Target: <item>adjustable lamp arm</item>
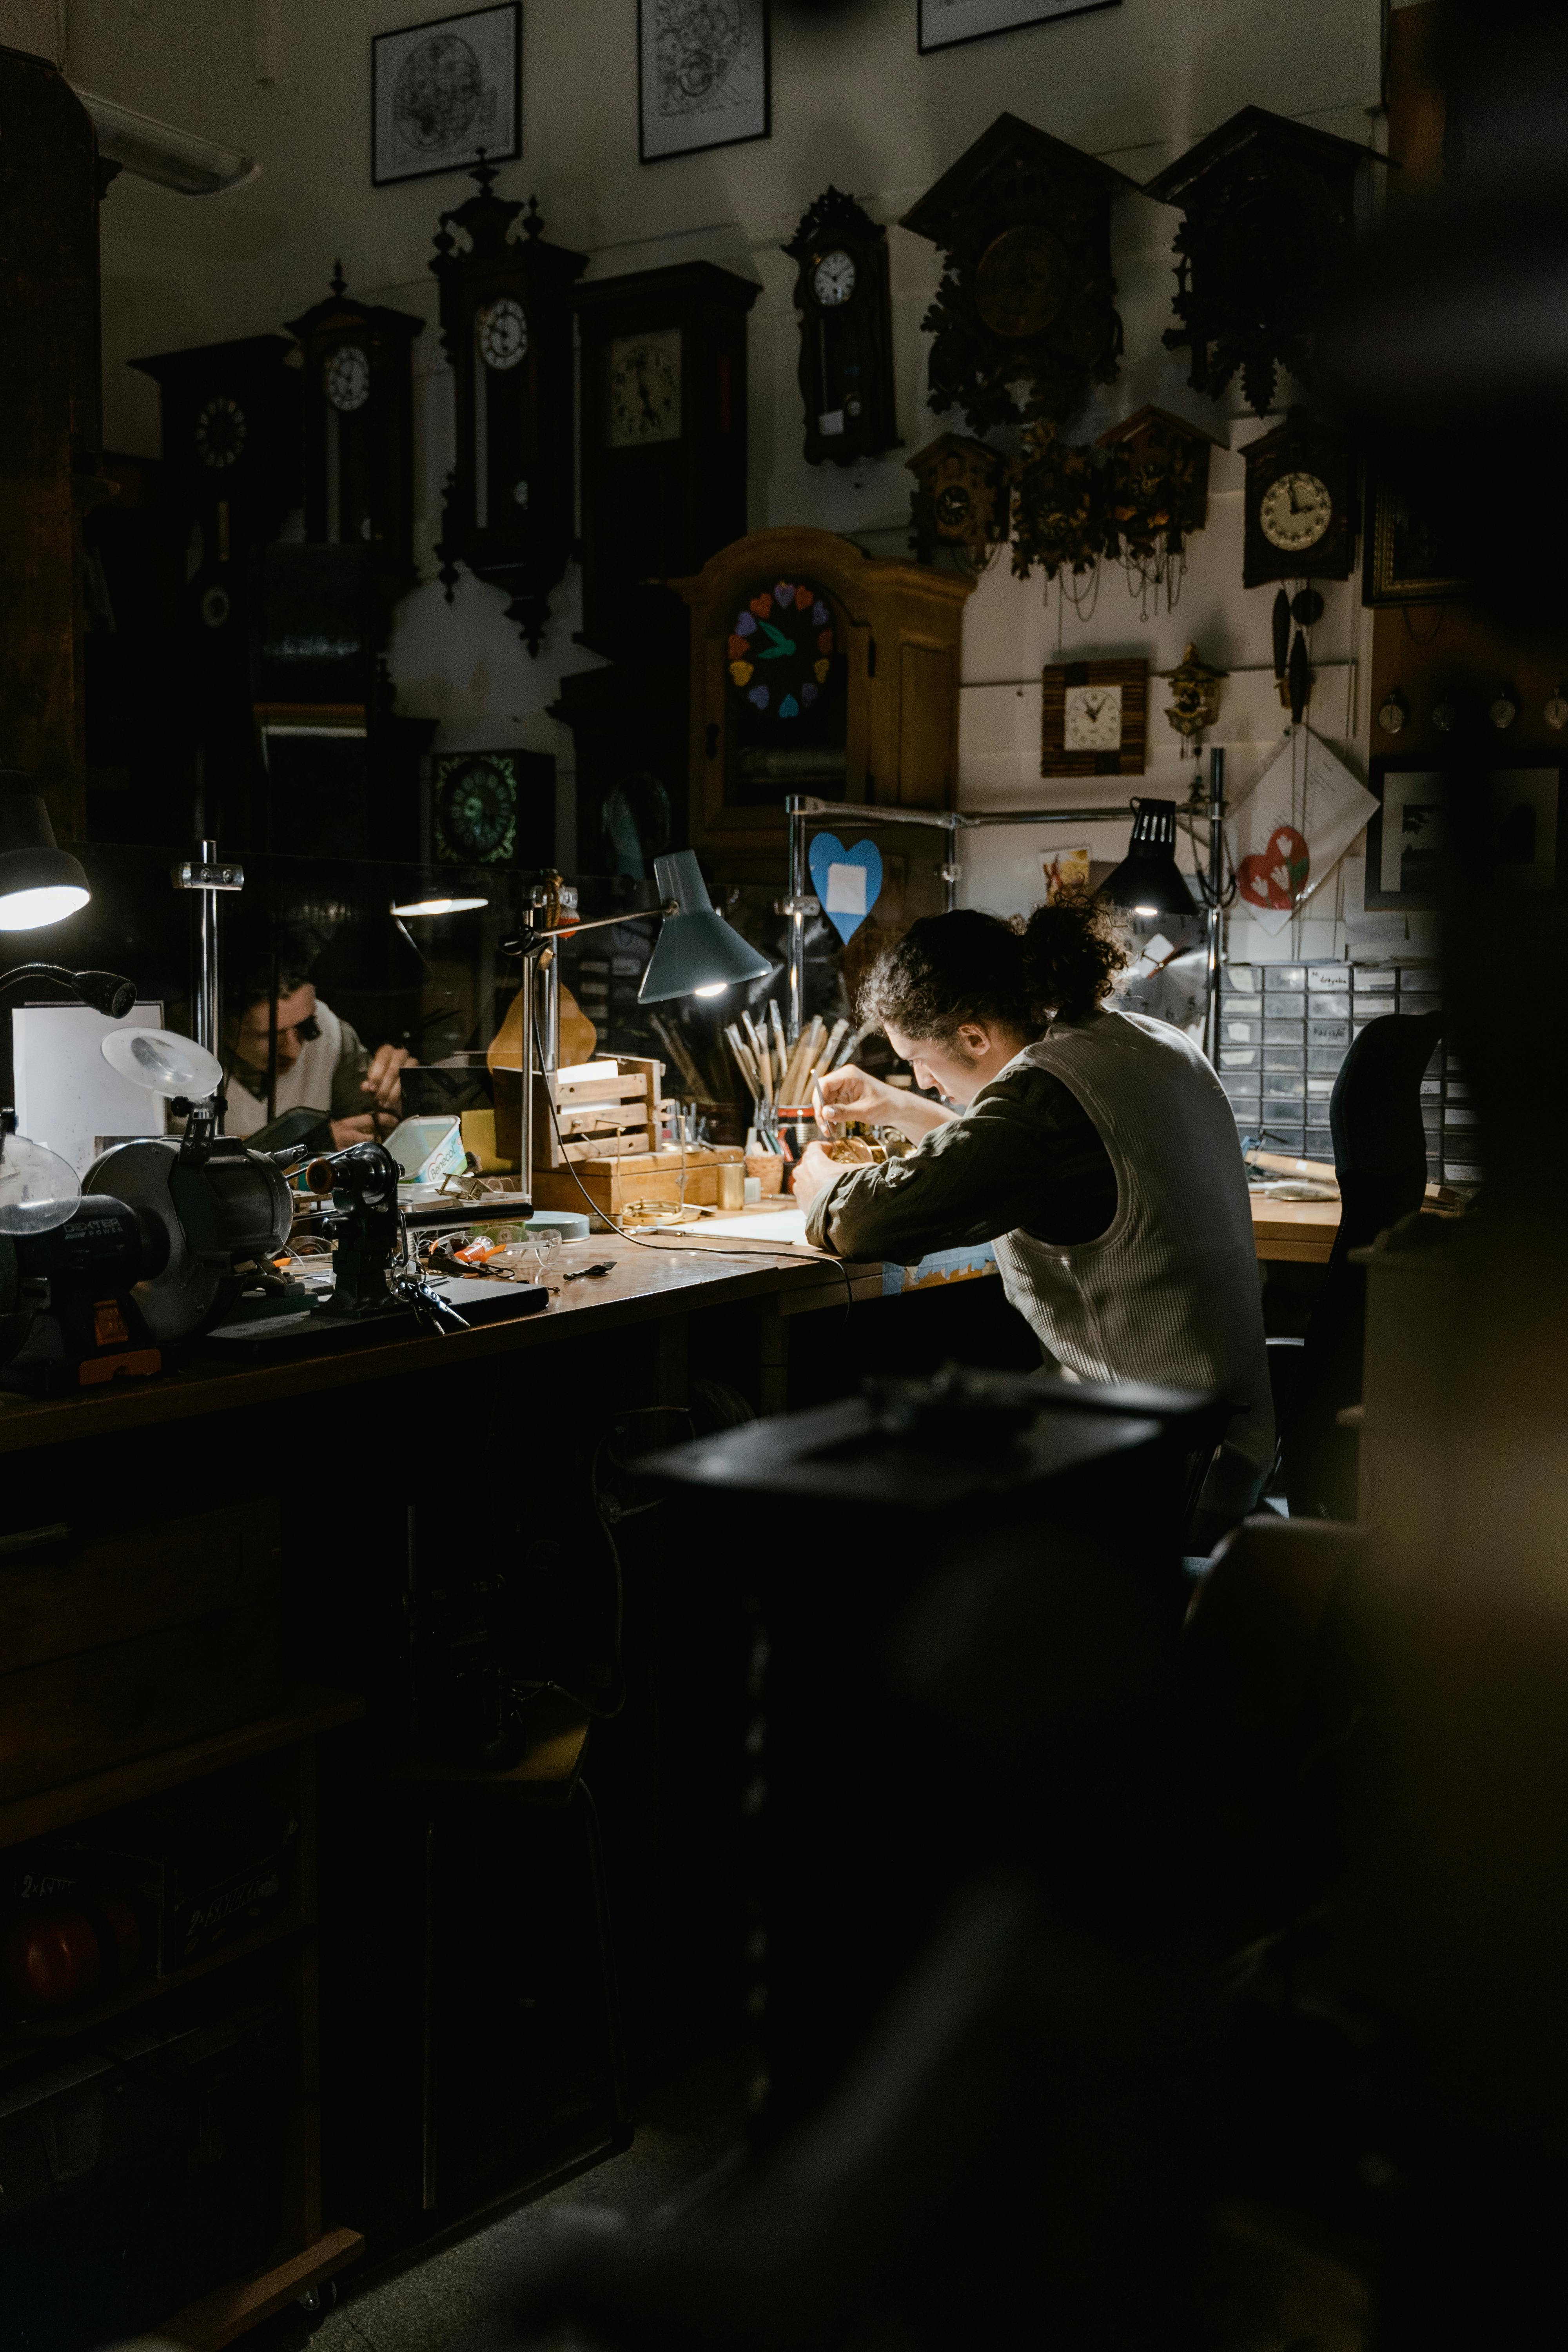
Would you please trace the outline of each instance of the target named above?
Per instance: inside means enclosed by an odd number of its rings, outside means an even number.
[[[132,1009],[136,998],[135,982],[123,975],[89,969],[74,972],[61,966],[41,961],[31,961],[19,965],[0,975],[0,992],[46,981],[64,988],[81,1002],[112,1019],[121,1019]]]

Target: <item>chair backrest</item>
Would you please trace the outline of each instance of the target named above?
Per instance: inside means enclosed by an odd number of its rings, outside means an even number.
[[[1420,1207],[1426,1180],[1426,1148],[1420,1105],[1420,1081],[1442,1033],[1442,1013],[1388,1015],[1368,1024],[1353,1040],[1336,1080],[1329,1111],[1335,1164],[1342,1192],[1342,1220],[1336,1256],[1368,1244],[1381,1230]]]

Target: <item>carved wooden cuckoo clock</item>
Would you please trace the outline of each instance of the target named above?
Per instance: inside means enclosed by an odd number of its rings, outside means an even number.
[[[935,335],[929,363],[929,398],[933,411],[961,407],[975,433],[1022,422],[1063,422],[1093,384],[1115,379],[1123,340],[1110,257],[1110,207],[1113,196],[1136,185],[1104,163],[1004,112],[903,218],[902,226],[942,248],[947,264],[935,302],[921,323]]]
[[[830,186],[807,210],[784,252],[798,263],[794,301],[800,314],[799,380],[805,404],[806,461],[815,465],[828,459],[843,467],[901,446],[897,432],[889,269],[886,228],[870,218],[854,198]]]
[[[1188,535],[1205,523],[1211,449],[1217,445],[1215,436],[1175,415],[1153,405],[1145,405],[1099,436],[1097,446],[1110,453],[1112,473],[1111,514],[1130,560],[1148,562],[1158,547],[1172,555],[1181,552]]]
[[[1366,164],[1382,159],[1374,151],[1255,107],[1247,106],[1148,184],[1145,194],[1180,208],[1186,215],[1174,241],[1178,283],[1173,306],[1181,323],[1163,335],[1167,348],[1192,347],[1192,386],[1218,398],[1239,368],[1247,401],[1260,416],[1274,407],[1277,373],[1283,367],[1303,383],[1310,378],[1311,327],[1316,310],[1351,254]]]
[[[439,281],[441,338],[455,375],[456,461],[446,492],[440,576],[451,602],[460,563],[509,594],[508,614],[537,656],[549,614],[549,595],[565,572],[574,537],[574,326],[566,294],[587,265],[587,257],[544,242],[537,199],[510,203],[491,194],[495,168],[483,163],[472,173],[480,192],[441,217],[431,269]]]
[[[1009,539],[1011,525],[1011,466],[1004,453],[991,445],[944,433],[905,463],[917,480],[910,499],[915,545],[920,561],[929,563],[939,548],[947,551],[961,571],[973,573],[984,569],[993,551]]]
[[[304,362],[306,536],[312,541],[355,543],[370,548],[386,611],[417,577],[412,553],[413,513],[412,342],[424,328],[422,318],[388,308],[366,305],[347,295],[341,262],[335,266],[331,294],[288,325],[298,341]]]
[[[1244,585],[1249,588],[1279,579],[1347,579],[1352,567],[1355,545],[1352,467],[1349,446],[1342,435],[1320,424],[1300,410],[1292,410],[1279,426],[1242,449],[1246,468],[1244,515]]]

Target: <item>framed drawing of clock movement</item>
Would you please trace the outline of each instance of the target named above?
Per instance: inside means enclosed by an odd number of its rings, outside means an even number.
[[[1047,667],[1042,675],[1042,776],[1142,775],[1145,771],[1147,662],[1141,660],[1072,663]]]
[[[379,35],[372,40],[373,184],[381,185],[469,168],[485,158],[495,163],[521,153],[521,0],[502,0],[494,5]]]
[[[704,150],[769,137],[771,129],[770,0],[722,0],[722,5],[703,5],[701,0],[637,0],[639,152],[643,164],[673,159]]]

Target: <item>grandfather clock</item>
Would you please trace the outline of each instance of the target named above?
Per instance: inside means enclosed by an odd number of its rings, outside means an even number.
[[[705,260],[580,285],[570,298],[581,323],[582,643],[608,657],[642,663],[684,659],[688,639],[685,611],[668,582],[700,568],[715,551],[742,535],[747,524],[747,316],[762,288]]]
[[[805,405],[805,451],[807,463],[847,466],[901,446],[897,430],[889,252],[885,227],[874,222],[854,198],[830,186],[805,214],[791,242],[781,249],[798,264],[794,302],[800,314],[799,382]]]
[[[483,163],[472,173],[480,192],[441,217],[431,269],[440,283],[440,335],[455,377],[456,463],[446,489],[440,576],[451,603],[460,563],[509,594],[508,614],[537,656],[549,614],[549,595],[561,581],[571,552],[574,530],[573,332],[568,290],[587,265],[587,257],[544,242],[537,201],[506,202],[491,194],[495,167]]]
[[[340,261],[335,267],[331,294],[288,325],[303,357],[306,537],[314,542],[363,544],[372,551],[384,614],[417,577],[413,557],[412,342],[425,324],[419,317],[381,306],[365,305],[348,296]]]

